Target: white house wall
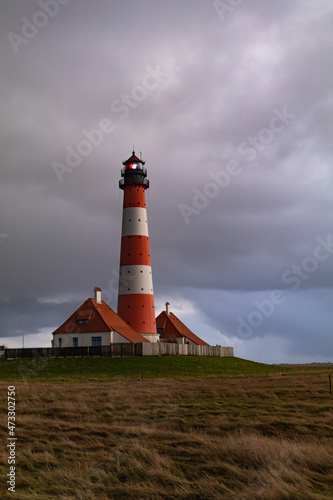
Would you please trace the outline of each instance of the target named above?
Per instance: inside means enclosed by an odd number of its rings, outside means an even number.
[[[117,332],[90,332],[86,333],[57,333],[53,335],[53,347],[59,347],[59,338],[63,339],[61,347],[73,347],[73,338],[78,338],[78,347],[92,346],[92,337],[101,337],[102,345],[108,345],[111,343],[127,343],[131,342],[122,336]]]
[[[118,333],[119,332],[114,331],[112,332],[111,333],[111,343],[130,343],[130,341]]]

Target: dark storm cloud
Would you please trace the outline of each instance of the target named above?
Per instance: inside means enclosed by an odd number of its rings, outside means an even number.
[[[2,320],[3,336],[8,338],[9,334],[16,336],[21,336],[23,327],[25,335],[35,334],[39,331],[45,329],[45,325],[49,325],[55,329],[59,326],[59,318],[63,317],[70,316],[76,308],[80,305],[80,301],[76,300],[68,300],[62,303],[60,302],[46,303],[40,302],[35,298],[27,296],[23,297],[17,297],[8,301],[1,301],[0,305],[0,309]]]
[[[258,338],[271,347],[283,341],[282,359],[305,359],[306,355],[324,356],[330,348],[328,326],[333,318],[328,302],[332,287],[332,257],[323,260],[294,293],[281,276],[313,256],[319,237],[326,241],[331,234],[332,222],[332,23],[333,9],[329,1],[243,1],[221,16],[220,2],[188,0],[166,2],[147,0],[129,2],[72,0],[59,6],[59,11],[14,51],[8,33],[23,34],[24,18],[33,23],[42,2],[15,0],[1,4],[1,180],[0,233],[9,235],[0,239],[2,337],[14,337],[20,333],[16,318],[26,315],[29,333],[50,330],[63,322],[75,306],[91,295],[94,285],[100,285],[113,308],[116,304],[114,281],[118,271],[121,216],[121,199],[117,185],[122,161],[130,155],[133,143],[137,153],[142,150],[151,183],[148,202],[150,239],[156,299],[166,296],[194,302],[199,319],[254,356]],[[247,339],[237,337],[237,316],[247,317],[253,310],[253,300],[268,297],[273,289],[281,289],[291,296]],[[76,168],[66,163],[67,151],[78,151],[80,142],[107,118],[113,127],[86,156],[80,155]],[[218,186],[214,196],[205,200],[205,192],[231,161],[237,162],[238,170],[223,187]],[[188,205],[192,211],[187,223],[179,206]],[[277,114],[291,116],[288,123],[273,121]],[[317,321],[320,341],[316,344],[311,336]],[[61,174],[55,172],[54,163],[67,167]]]

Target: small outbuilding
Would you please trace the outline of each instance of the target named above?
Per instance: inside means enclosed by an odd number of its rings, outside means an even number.
[[[188,328],[169,310],[170,305],[168,301],[166,304],[166,310],[161,312],[156,319],[157,331],[160,337],[160,342],[166,342],[182,344],[192,344],[204,346],[209,346],[209,344],[204,341],[196,335]]]

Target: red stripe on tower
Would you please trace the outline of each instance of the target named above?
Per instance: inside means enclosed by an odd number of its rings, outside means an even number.
[[[123,162],[124,166],[121,171],[122,178],[119,182],[119,186],[124,192],[121,248],[119,280],[118,305],[118,315],[137,332],[143,334],[154,334],[157,338],[156,327],[152,275],[149,244],[147,214],[145,198],[145,190],[149,188],[149,182],[147,178],[147,171],[142,160],[137,157],[134,152],[127,161]]]

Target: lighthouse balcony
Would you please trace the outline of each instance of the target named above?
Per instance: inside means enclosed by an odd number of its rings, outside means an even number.
[[[120,179],[119,184],[119,188],[123,190],[125,185],[131,185],[135,184],[142,185],[146,186],[146,188],[149,188],[149,180],[144,178],[140,175],[130,175],[132,176],[127,176],[124,178]]]
[[[136,175],[141,175],[145,177],[147,176],[147,169],[140,164],[133,164],[125,166],[121,170],[121,176],[123,177],[129,175],[129,176]],[[140,168],[139,166],[137,167],[132,165],[140,165]]]

